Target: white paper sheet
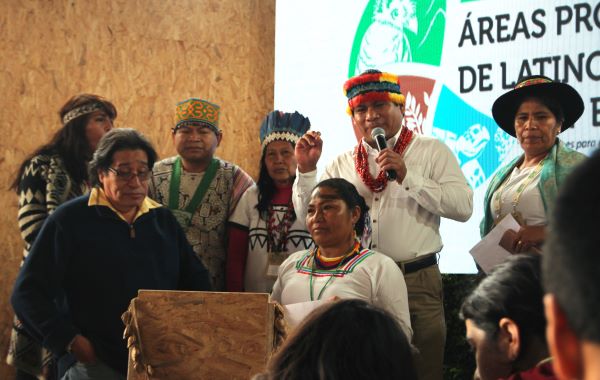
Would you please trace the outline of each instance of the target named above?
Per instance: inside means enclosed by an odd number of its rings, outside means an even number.
[[[508,214],[488,234],[469,251],[477,263],[486,274],[496,265],[506,260],[511,254],[511,253],[499,245],[500,240],[506,231],[510,229],[516,231],[520,230],[520,226],[511,214]]]
[[[290,328],[294,328],[301,323],[304,318],[314,310],[329,301],[325,300],[317,300],[285,305],[283,306],[285,315],[286,322]]]

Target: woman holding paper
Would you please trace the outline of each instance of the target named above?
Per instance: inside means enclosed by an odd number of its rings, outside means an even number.
[[[392,259],[380,253],[362,247],[358,238],[364,228],[368,207],[352,183],[340,178],[332,178],[320,182],[312,192],[306,219],[308,229],[316,245],[313,249],[296,252],[281,264],[273,290],[272,298],[284,305],[310,301],[325,300],[335,297],[343,299],[362,299],[391,313],[400,324],[408,339],[412,337],[406,286],[402,272]]]
[[[521,226],[518,231],[508,230],[502,239],[501,245],[513,253],[532,251],[538,251],[545,239],[548,212],[552,207],[558,190],[573,167],[584,159],[584,155],[568,148],[557,136],[563,131],[573,126],[582,114],[584,107],[583,100],[576,90],[567,84],[556,82],[544,76],[533,76],[522,79],[511,91],[499,97],[493,104],[492,111],[496,123],[508,134],[517,138],[523,153],[507,165],[499,169],[491,180],[485,196],[484,206],[485,212],[480,228],[482,237],[487,235],[497,223],[510,213]]]

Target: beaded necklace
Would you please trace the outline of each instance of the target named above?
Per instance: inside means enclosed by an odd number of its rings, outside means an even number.
[[[368,155],[365,148],[362,143],[359,143],[355,150],[354,155],[355,159],[354,161],[356,170],[364,184],[369,187],[370,190],[376,193],[382,192],[386,187],[388,180],[385,171],[381,170],[375,180],[371,175],[369,169]],[[393,148],[393,151],[401,155],[402,155],[412,140],[414,133],[406,127],[403,127],[401,132]]]
[[[324,291],[328,287],[335,276],[336,271],[340,268],[347,258],[352,256],[356,253],[360,251],[360,243],[356,240],[351,250],[342,257],[336,267],[331,270],[329,277],[324,285],[321,289],[317,296],[317,300],[320,300]],[[316,267],[317,257],[320,256],[320,248],[315,248],[313,255],[313,261],[309,279],[310,293],[310,300],[314,302],[314,293],[313,278]]]
[[[289,230],[291,226],[294,210],[291,196],[287,206],[287,209],[278,225],[276,225],[276,213],[271,203],[268,207],[267,224],[267,252],[288,252],[287,245]]]
[[[525,221],[522,215],[517,209],[521,196],[530,183],[541,173],[545,160],[543,158],[533,169],[527,177],[520,182],[512,185],[512,187],[518,186],[516,190],[511,203],[512,207],[511,213],[520,225],[524,225]],[[496,215],[496,222],[499,222],[502,218],[501,211],[503,200],[503,193],[507,188],[508,183],[511,179],[512,173],[511,176],[507,176],[507,178],[496,191],[498,195],[493,200],[493,208]]]

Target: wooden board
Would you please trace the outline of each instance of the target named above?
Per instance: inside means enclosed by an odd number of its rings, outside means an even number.
[[[165,291],[140,291],[138,297],[132,301],[130,309],[132,317],[132,330],[137,337],[136,349],[140,350],[142,363],[152,367],[152,376],[148,376],[144,371],[137,372],[133,367],[130,351],[128,380],[153,379],[249,379],[255,374],[263,371],[273,349],[274,306],[269,301],[269,295],[260,293],[232,293]]]

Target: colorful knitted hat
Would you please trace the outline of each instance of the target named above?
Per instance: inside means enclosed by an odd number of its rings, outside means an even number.
[[[283,140],[288,141],[294,144],[310,129],[310,122],[308,118],[296,111],[293,113],[286,113],[276,110],[269,113],[262,122],[260,129],[260,139],[263,152],[269,143],[275,140]]]
[[[175,126],[172,131],[178,130],[176,129],[183,124],[190,123],[198,123],[203,124],[212,129],[217,133],[220,132],[218,124],[219,124],[219,117],[220,107],[217,105],[201,99],[195,98],[191,98],[178,103],[176,104]]]
[[[366,71],[359,75],[347,80],[344,85],[344,93],[348,99],[347,113],[351,115],[354,108],[360,104],[365,102],[376,101],[390,101],[399,104],[404,104],[405,96],[401,93],[400,86],[399,77],[393,74],[371,69]]]
[[[524,100],[529,97],[545,97],[554,99],[560,106],[564,115],[564,121],[561,130],[561,132],[573,126],[582,114],[584,110],[584,103],[578,92],[568,84],[554,81],[548,77],[537,75],[521,79],[512,90],[504,94],[497,98],[492,107],[492,114],[497,124],[506,132],[511,136],[516,137],[516,133],[514,125],[516,112]]]

